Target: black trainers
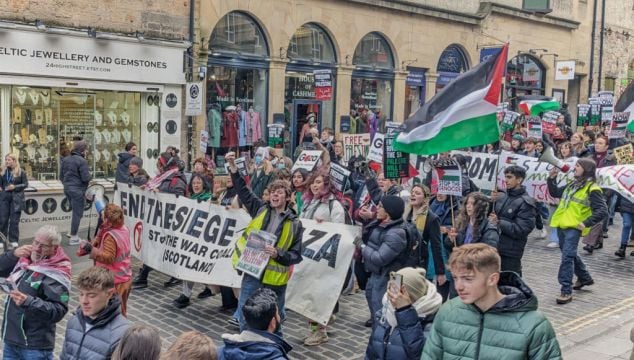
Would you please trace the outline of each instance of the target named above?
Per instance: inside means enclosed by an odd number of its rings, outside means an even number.
[[[590,244],[583,246],[583,250],[587,251],[589,253],[587,254],[592,254],[595,248],[593,245],[588,245]]]
[[[179,309],[184,308],[190,305],[190,299],[184,295],[182,293],[178,298],[173,301],[174,305]]]
[[[373,321],[371,318],[367,320],[364,324],[365,327],[372,327],[373,323]]]
[[[579,290],[586,286],[589,286],[594,284],[594,280],[591,279],[591,280],[584,282],[583,282],[578,279],[577,279],[572,287],[575,290]]]
[[[167,288],[182,284],[182,280],[172,277],[167,281],[163,283],[164,287]]]
[[[138,276],[136,277],[135,277],[132,283],[132,289],[137,289],[135,290],[147,288],[148,286],[147,279],[139,276]]]
[[[212,293],[211,289],[210,289],[207,287],[205,287],[205,289],[197,295],[198,300],[199,299],[203,299],[214,296],[215,294]]]

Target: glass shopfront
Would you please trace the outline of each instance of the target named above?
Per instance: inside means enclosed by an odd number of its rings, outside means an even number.
[[[357,133],[369,132],[370,124],[377,120],[379,129],[383,129],[386,121],[390,121],[392,117],[394,67],[394,57],[388,43],[384,37],[377,33],[369,33],[360,41],[355,50],[353,61],[355,68],[352,76],[350,113],[351,117],[350,133]]]
[[[436,84],[436,93],[442,89],[461,74],[469,69],[469,64],[468,57],[461,46],[453,44],[447,47],[440,56],[436,71],[437,71],[438,76]]]
[[[507,97],[514,98],[518,96],[529,95],[545,95],[545,69],[539,61],[531,55],[525,54],[521,54],[511,59],[507,64],[506,83]]]
[[[14,85],[11,89],[10,145],[11,152],[17,154],[22,166],[33,180],[58,180],[61,157],[71,150],[73,141],[80,138],[89,143],[88,159],[94,179],[114,177],[118,160],[117,155],[129,141],[140,144],[140,93],[104,91],[97,91],[57,88],[40,88]],[[159,124],[150,124],[158,132]]]

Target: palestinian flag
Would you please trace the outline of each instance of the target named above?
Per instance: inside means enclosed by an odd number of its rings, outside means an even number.
[[[544,96],[536,95],[518,96],[519,103],[519,107],[526,115],[537,116],[541,116],[541,114],[550,111],[556,111],[560,109],[560,104],[555,98]]]
[[[503,77],[505,70],[509,44],[505,44],[501,51],[467,72],[460,75],[405,121],[404,126],[405,130],[399,135],[393,145],[396,150],[416,154],[429,155],[456,149],[493,143],[499,140],[499,129],[496,115]]]
[[[614,107],[614,112],[629,112],[630,116],[628,122],[627,128],[629,132],[634,132],[634,81],[632,81],[621,95],[618,100]]]

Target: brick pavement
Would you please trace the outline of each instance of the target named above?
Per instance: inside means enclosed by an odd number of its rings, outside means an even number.
[[[554,300],[560,289],[556,277],[560,254],[558,249],[548,249],[546,240],[530,238],[524,258],[524,270],[525,280],[538,296],[541,309],[554,325],[565,350],[571,354],[580,344],[573,337],[588,325],[600,326],[601,322],[634,307],[634,293],[631,283],[634,273],[634,258],[629,256],[624,260],[615,260],[613,253],[617,246],[620,229],[617,225],[611,228],[611,237],[606,242],[604,249],[596,251],[593,255],[582,255],[597,283],[586,290],[576,292],[573,303],[563,306],[556,305]],[[192,296],[192,305],[182,310],[176,309],[170,302],[179,295],[180,287],[164,289],[162,283],[167,277],[154,271],[150,276],[150,288],[132,292],[129,305],[129,317],[134,322],[146,323],[158,328],[162,337],[164,348],[168,347],[180,333],[190,330],[197,330],[207,334],[220,345],[221,334],[235,332],[234,328],[226,322],[232,312],[221,311],[219,295],[201,301]],[[369,316],[363,292],[342,297],[340,309],[336,322],[329,328],[330,342],[316,347],[304,347],[302,343],[309,330],[306,319],[293,312],[288,312],[288,319],[284,326],[285,337],[294,348],[291,354],[293,359],[362,359],[370,331],[361,325]],[[67,317],[58,326],[56,353],[60,350]],[[71,309],[77,308],[78,292],[73,292],[71,299]],[[80,269],[90,265],[86,262],[74,264],[74,273],[78,274]],[[203,288],[198,284],[194,290],[194,295]],[[135,261],[135,271],[139,265]]]

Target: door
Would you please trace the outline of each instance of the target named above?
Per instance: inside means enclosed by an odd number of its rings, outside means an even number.
[[[311,128],[309,122],[314,118],[314,124],[321,133],[322,125],[322,101],[306,100],[294,100],[291,111],[290,142],[290,154],[293,158],[296,150],[303,141],[302,137]]]

